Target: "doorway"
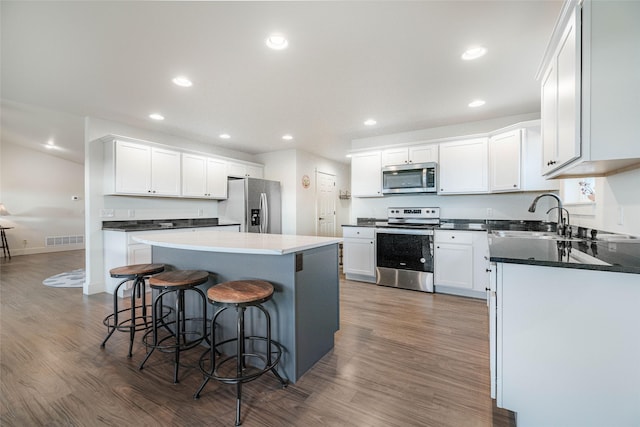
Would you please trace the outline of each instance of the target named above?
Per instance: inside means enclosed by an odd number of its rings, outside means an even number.
[[[335,237],[336,217],[336,180],[335,175],[328,174],[323,172],[316,171],[316,180],[317,184],[316,189],[316,235],[320,236]]]

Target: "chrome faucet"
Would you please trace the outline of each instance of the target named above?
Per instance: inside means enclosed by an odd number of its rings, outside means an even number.
[[[543,193],[535,198],[528,209],[529,212],[535,212],[538,200],[543,197],[547,196],[552,197],[556,199],[558,204],[558,209],[557,230],[558,234],[563,235],[564,233],[564,226],[563,211],[564,210],[560,197],[553,193]]]
[[[566,215],[566,224],[563,217],[562,222],[562,233],[558,233],[561,234],[566,237],[571,237],[570,220],[570,216],[569,212],[566,208],[562,207],[552,207],[545,213],[549,214],[552,210],[557,209],[560,211],[563,211]]]

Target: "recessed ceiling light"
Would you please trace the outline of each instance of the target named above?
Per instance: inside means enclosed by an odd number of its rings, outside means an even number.
[[[187,77],[183,76],[178,76],[174,78],[173,77],[172,82],[175,84],[182,87],[190,87],[194,84]]]
[[[288,47],[288,40],[282,34],[274,33],[269,36],[266,40],[266,45],[270,48],[276,50],[282,50]]]
[[[377,121],[373,119],[368,119],[363,123],[367,126],[372,126],[378,123],[377,122]]]
[[[149,119],[150,118],[154,120],[161,121],[165,119],[161,114],[155,113],[153,113],[149,115]]]
[[[231,136],[228,134],[224,133],[219,135],[219,138],[224,139],[229,139]]]
[[[347,154],[346,156],[347,158],[351,158],[353,156],[351,154]]]
[[[479,107],[485,104],[485,101],[483,100],[478,100],[480,99],[476,100],[475,100],[468,104],[468,106],[473,108],[475,107]]]
[[[462,54],[462,59],[465,60],[472,60],[481,57],[487,53],[487,49],[481,46],[477,46],[479,47],[474,47],[467,50]]]
[[[288,134],[285,135],[281,138],[284,140],[285,140],[289,141],[293,139],[293,136]]]

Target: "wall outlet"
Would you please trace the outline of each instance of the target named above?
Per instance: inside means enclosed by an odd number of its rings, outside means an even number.
[[[492,208],[487,208],[486,212],[487,218],[492,217],[493,213]]]
[[[23,241],[23,246],[26,248],[28,244],[28,242],[25,238]]]
[[[135,210],[133,209],[129,209],[128,212],[128,217],[130,218],[134,218],[135,216]]]
[[[103,218],[114,217],[115,214],[114,209],[102,209],[100,215]]]
[[[200,217],[204,216],[204,210],[202,208],[198,208],[198,213],[196,214]]]

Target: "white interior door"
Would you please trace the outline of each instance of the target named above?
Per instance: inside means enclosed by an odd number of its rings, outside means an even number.
[[[327,236],[331,237],[335,236],[336,212],[336,195],[335,176],[321,172],[316,172],[317,183],[316,194],[317,232],[315,233],[319,236]]]

